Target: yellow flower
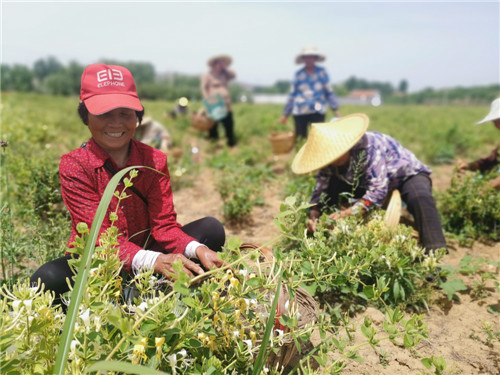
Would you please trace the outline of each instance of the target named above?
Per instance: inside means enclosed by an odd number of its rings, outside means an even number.
[[[145,361],[146,359],[147,361],[147,356],[145,353],[145,346],[141,344],[138,344],[134,345],[132,360],[132,364],[139,364],[141,361],[141,359]]]
[[[250,338],[253,343],[255,343],[256,339],[256,335],[255,331],[251,330],[249,333]]]
[[[156,347],[160,347],[164,344],[165,340],[165,338],[163,337],[156,337],[155,340],[155,345]]]
[[[155,338],[156,356],[158,360],[161,356],[162,352],[162,345],[164,344],[165,340],[165,338],[163,337],[157,337]]]

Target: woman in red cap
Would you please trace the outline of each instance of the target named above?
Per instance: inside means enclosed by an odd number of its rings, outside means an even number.
[[[78,149],[62,156],[59,169],[63,199],[71,215],[72,232],[67,245],[71,247],[78,233],[76,227],[82,221],[90,227],[106,186],[116,172],[131,166],[147,166],[163,173],[141,167],[133,182],[133,187],[128,190],[129,197],[121,201],[118,208],[118,198],[113,197],[107,212],[117,212],[119,218],[114,224],[118,229],[119,254],[125,272],[132,273],[144,269],[150,269],[169,278],[173,272],[172,263],[180,259],[184,265],[183,270],[192,277],[204,273],[204,268],[220,267],[223,263],[217,253],[225,243],[225,233],[221,223],[213,217],[206,217],[183,226],[178,223],[174,208],[166,155],[162,152],[133,139],[134,131],[144,114],[144,109],[138,97],[132,74],[125,67],[101,64],[87,66],[82,76],[80,100],[78,112],[84,124],[88,126],[92,137]],[[68,253],[64,256],[40,267],[31,278],[32,284],[41,281],[46,289],[54,291],[57,297],[69,290],[66,279],[72,280],[73,274],[68,262],[72,254]],[[100,230],[101,233],[112,225],[107,214]],[[123,182],[117,189],[123,189]]]

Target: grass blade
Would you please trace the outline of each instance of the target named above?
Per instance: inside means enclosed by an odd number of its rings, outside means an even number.
[[[268,343],[270,339],[270,335],[272,334],[272,329],[275,323],[275,315],[280,293],[281,287],[282,275],[280,274],[274,299],[271,307],[270,314],[267,321],[264,336],[261,345],[255,364],[252,375],[256,375],[260,374],[264,366],[265,362],[265,355]]]
[[[55,374],[63,375],[73,336],[74,327],[78,312],[78,308],[82,299],[88,277],[89,267],[92,256],[94,252],[96,243],[100,229],[116,187],[123,176],[131,170],[141,168],[136,166],[132,166],[124,169],[115,174],[108,184],[102,197],[93,220],[88,239],[86,243],[84,252],[81,259],[76,277],[75,284],[72,291],[70,303],[66,317],[56,359],[54,371]]]
[[[140,365],[136,365],[124,362],[118,361],[100,361],[93,364],[86,369],[84,373],[99,371],[115,371],[121,373],[135,374],[146,375],[166,375],[167,373],[153,369]]]

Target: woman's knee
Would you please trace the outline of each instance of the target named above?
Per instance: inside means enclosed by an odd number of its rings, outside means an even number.
[[[68,278],[71,280],[74,274],[69,266],[67,257],[63,257],[47,263],[41,266],[30,278],[30,284],[34,286],[44,286],[44,290],[51,290],[58,294],[61,294],[69,290],[69,287],[66,280]]]

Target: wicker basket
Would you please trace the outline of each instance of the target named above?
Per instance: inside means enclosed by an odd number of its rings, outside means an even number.
[[[204,110],[199,110],[191,115],[191,123],[194,128],[201,131],[208,131],[214,126],[215,122],[207,116]]]
[[[286,305],[288,301],[288,310],[297,309],[300,314],[298,322],[298,328],[303,328],[306,324],[317,320],[319,313],[318,304],[308,292],[302,288],[296,289],[294,298],[290,300],[290,294],[287,286],[282,284],[278,301],[275,328],[288,332],[288,328],[280,325],[278,318],[281,314],[286,314]],[[301,357],[293,339],[289,334],[283,338],[283,344],[277,353],[271,351],[265,364],[270,368],[284,368],[287,366],[294,365]],[[272,251],[268,248],[249,243],[243,243],[240,248],[241,251],[253,251],[258,249],[260,252],[259,262],[262,264],[260,266],[263,271],[272,271],[272,265],[274,258]],[[304,354],[304,347],[313,345],[308,343],[301,343],[302,354]]]
[[[384,218],[385,222],[388,227],[394,227],[398,225],[400,221],[402,204],[400,193],[397,189],[392,192],[389,202],[387,206],[386,211]]]
[[[269,137],[271,144],[273,152],[275,155],[289,153],[293,148],[295,144],[295,137],[294,132],[290,131],[286,131],[284,132],[275,132],[271,133]]]

